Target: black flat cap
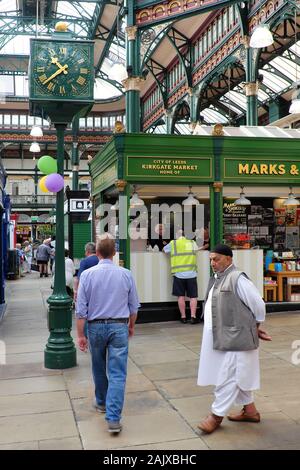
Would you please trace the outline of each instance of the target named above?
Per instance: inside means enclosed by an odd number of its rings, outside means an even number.
[[[233,253],[230,247],[224,244],[217,244],[211,251],[211,252],[227,256],[233,257]]]

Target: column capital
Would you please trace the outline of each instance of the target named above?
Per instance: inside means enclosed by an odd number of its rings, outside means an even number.
[[[248,36],[242,36],[240,41],[241,43],[242,44],[243,44],[245,48],[249,48],[250,46],[250,37]]]
[[[127,181],[119,179],[115,181],[115,185],[117,188],[119,192],[124,192],[125,188],[127,184]]]
[[[127,34],[127,38],[130,42],[131,41],[136,39],[137,31],[138,29],[136,25],[132,25],[134,26],[129,26],[125,28]]]
[[[214,182],[213,184],[213,188],[215,193],[220,193],[222,191],[223,187],[223,182]]]
[[[126,92],[129,91],[141,91],[142,85],[144,83],[145,79],[142,77],[137,76],[135,77],[129,77],[122,81],[122,83],[124,87]]]
[[[259,86],[258,82],[249,82],[244,84],[245,91],[245,95],[248,96],[256,96],[258,93]]]

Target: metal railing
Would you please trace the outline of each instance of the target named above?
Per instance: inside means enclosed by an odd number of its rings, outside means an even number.
[[[55,205],[56,201],[56,196],[54,195],[36,195],[38,196],[32,195],[10,195],[10,200],[13,206],[14,205],[28,205],[29,208],[31,204],[45,205]]]

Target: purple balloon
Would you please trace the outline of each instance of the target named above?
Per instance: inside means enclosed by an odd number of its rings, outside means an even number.
[[[45,185],[48,190],[48,191],[56,193],[60,191],[64,186],[64,179],[60,174],[56,173],[51,173],[53,174],[48,175],[45,180]]]

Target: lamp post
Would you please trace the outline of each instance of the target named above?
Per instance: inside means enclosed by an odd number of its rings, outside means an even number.
[[[52,295],[47,300],[49,305],[48,316],[48,324],[50,333],[44,353],[45,367],[52,369],[69,368],[76,365],[76,350],[70,333],[72,326],[72,298],[66,293],[65,266],[64,243],[64,190],[62,189],[57,193],[56,206],[56,230],[55,253],[55,272],[54,287]],[[64,172],[64,135],[66,124],[62,123],[60,124],[55,124],[57,135],[57,161],[58,173],[63,176]]]
[[[78,139],[79,119],[77,116],[73,119],[72,124],[72,133],[73,137],[72,150],[72,190],[78,190],[78,182],[79,160],[79,156]]]

